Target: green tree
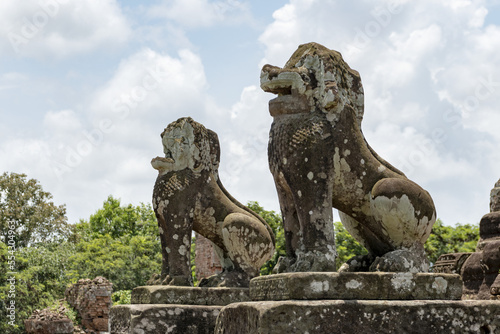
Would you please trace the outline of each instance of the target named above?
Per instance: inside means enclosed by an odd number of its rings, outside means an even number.
[[[341,265],[354,256],[367,254],[369,252],[363,246],[352,237],[342,224],[341,222],[334,222],[336,248],[338,255],[336,263],[338,269]]]
[[[150,205],[142,204],[135,206],[130,204],[122,206],[119,199],[109,196],[103,204],[103,208],[97,210],[95,214],[91,215],[88,221],[82,220],[74,227],[71,239],[76,241],[76,253],[70,258],[71,268],[68,274],[72,281],[82,278],[93,278],[97,276],[103,276],[112,282],[114,291],[129,290],[146,283],[153,273],[161,272],[161,249],[156,218]]]
[[[113,288],[115,291],[126,290],[131,290],[136,287],[145,284],[152,274],[161,271],[161,255],[158,242],[149,236],[142,236],[122,237],[115,240],[108,234],[93,239],[90,241],[82,241],[76,245],[77,252],[70,258],[71,268],[67,275],[74,281],[83,278],[93,278],[97,276],[101,276],[105,277],[113,283]]]
[[[45,192],[37,180],[33,179],[28,179],[25,174],[8,173],[4,172],[0,177],[0,241],[18,248],[25,247],[40,242],[57,241],[64,240],[70,231],[67,222],[65,205],[56,206],[51,200],[52,196],[49,192]]]
[[[32,313],[36,309],[42,309],[64,297],[64,292],[69,280],[66,275],[69,263],[69,258],[74,252],[74,245],[69,243],[55,244],[39,244],[21,249],[15,253],[16,267],[15,274],[7,265],[6,258],[10,255],[6,245],[0,241],[0,333],[19,334],[24,332],[24,322]],[[15,319],[9,318],[7,307],[11,305],[13,300],[15,308]],[[13,321],[14,326],[10,322]]]
[[[457,224],[454,226],[445,226],[439,218],[434,225],[430,235],[424,246],[427,255],[431,263],[435,263],[440,255],[449,253],[468,252],[474,252],[479,238],[479,226],[470,224]]]
[[[100,209],[89,218],[88,222],[81,222],[89,232],[95,235],[104,235],[108,234],[114,239],[124,236],[128,236],[147,235],[158,236],[158,228],[157,221],[151,206],[142,203],[136,207],[131,204],[122,206],[119,199],[112,198],[114,196],[109,196]]]

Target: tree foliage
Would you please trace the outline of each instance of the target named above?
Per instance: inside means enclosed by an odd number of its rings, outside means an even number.
[[[130,290],[138,286],[144,285],[151,275],[161,271],[161,257],[160,248],[158,242],[150,236],[137,235],[130,237],[122,237],[114,239],[108,234],[97,237],[89,241],[82,241],[76,245],[77,252],[70,259],[71,265],[71,269],[68,273],[69,277],[74,281],[81,278],[93,278],[97,276],[101,276],[105,277],[112,282],[114,291],[125,290]]]
[[[35,246],[23,248],[16,252],[16,263],[15,274],[7,267],[5,259],[9,254],[5,244],[0,242],[0,257],[2,265],[0,269],[0,333],[7,333],[16,334],[24,333],[24,320],[28,318],[35,309],[43,309],[64,296],[65,287],[69,282],[66,273],[69,268],[69,257],[74,251],[74,245],[68,243],[56,244],[39,244]],[[7,317],[8,313],[6,306],[11,304],[14,300],[15,312],[14,326],[8,323],[13,319]]]
[[[66,215],[66,210],[64,205],[56,206],[51,200],[52,196],[49,192],[45,192],[37,180],[33,179],[28,179],[25,174],[8,173],[4,172],[0,177],[0,237],[2,242],[7,243],[10,235],[11,242],[15,243],[16,247],[20,248],[40,242],[56,241],[63,240],[67,237],[69,230]]]
[[[122,206],[119,199],[109,196],[103,204],[103,207],[90,216],[87,227],[89,232],[96,236],[103,235],[109,235],[114,239],[126,236],[130,237],[140,235],[145,235],[158,236],[158,225],[153,211],[150,205],[142,204],[135,206],[131,204]]]
[[[335,238],[336,248],[338,255],[336,261],[337,268],[338,268],[349,259],[354,256],[367,254],[368,252],[365,248],[350,235],[342,224],[341,222],[334,222]]]
[[[97,210],[88,220],[81,220],[74,228],[72,239],[78,241],[76,245],[76,253],[70,258],[71,270],[67,273],[74,282],[80,278],[93,278],[97,276],[103,276],[112,282],[114,291],[125,290],[130,290],[145,283],[153,273],[161,272],[161,251],[157,223],[151,205],[142,204],[135,206],[130,204],[122,206],[119,199],[109,196],[103,204],[103,208]]]
[[[427,255],[431,263],[435,263],[440,255],[449,253],[470,252],[474,252],[476,248],[479,237],[479,225],[465,224],[457,224],[453,227],[444,225],[439,218],[434,225],[431,233],[427,241],[424,246]]]

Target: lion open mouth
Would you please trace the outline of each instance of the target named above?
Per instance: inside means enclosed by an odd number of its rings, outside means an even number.
[[[290,114],[308,112],[310,108],[305,93],[307,86],[301,75],[301,70],[298,69],[294,70],[283,69],[269,65],[265,65],[262,70],[261,74],[260,83],[261,87],[264,91],[278,95],[277,97],[269,101],[269,109],[272,116],[276,116],[282,114]]]

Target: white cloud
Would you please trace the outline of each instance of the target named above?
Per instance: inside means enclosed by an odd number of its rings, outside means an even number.
[[[131,137],[130,133],[141,131],[149,133],[151,128],[166,126],[169,122],[192,113],[203,114],[207,97],[206,92],[207,84],[203,66],[200,57],[188,50],[180,50],[177,58],[161,54],[149,49],[144,49],[122,61],[112,78],[100,89],[96,93],[90,107],[93,126],[98,127],[101,122],[111,122],[113,129],[112,137],[121,142],[137,145],[137,138]],[[154,131],[154,140],[162,130],[159,127]]]
[[[273,179],[268,167],[267,150],[269,131],[272,121],[268,111],[268,104],[271,94],[265,93],[258,87],[254,86],[244,87],[239,101],[232,106],[229,112],[230,118],[222,118],[218,129],[213,129],[218,132],[221,143],[222,155],[220,169],[220,176],[223,183],[230,193],[237,199],[243,203],[250,201],[257,201],[267,209],[279,211],[278,201]]]
[[[57,0],[47,0],[43,1],[27,0],[20,2],[16,0],[2,0],[0,4],[0,33],[3,37],[0,41],[0,49],[5,53],[15,53],[29,58],[50,57],[64,57],[68,55],[88,52],[99,48],[112,49],[126,41],[130,32],[129,26],[118,5],[116,0],[83,0],[79,1]]]
[[[149,15],[153,17],[158,17],[165,18],[187,28],[207,27],[219,23],[239,23],[250,20],[248,5],[245,1],[231,0],[218,1],[202,0],[174,0],[152,7],[149,11]]]

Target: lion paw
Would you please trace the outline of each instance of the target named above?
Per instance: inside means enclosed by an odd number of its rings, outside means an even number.
[[[192,286],[192,279],[191,277],[179,276],[173,276],[167,275],[160,284],[164,285],[181,286]]]
[[[249,282],[251,278],[247,273],[242,270],[235,269],[229,271],[225,270],[221,273],[211,276],[207,278],[202,278],[199,283],[197,287],[249,287]]]
[[[370,266],[369,271],[374,272],[409,272],[413,273],[422,272],[429,272],[429,262],[424,254],[421,254],[411,249],[399,249],[385,254],[381,257],[377,257]]]
[[[338,272],[365,272],[369,271],[370,267],[374,261],[375,260],[375,256],[371,254],[368,254],[364,255],[358,255],[351,258],[343,264],[341,266],[338,270]]]
[[[281,257],[273,270],[273,274],[279,273],[292,272],[332,272],[336,271],[335,262],[328,260],[324,254],[315,252],[307,252],[307,253],[298,254],[297,258]]]

